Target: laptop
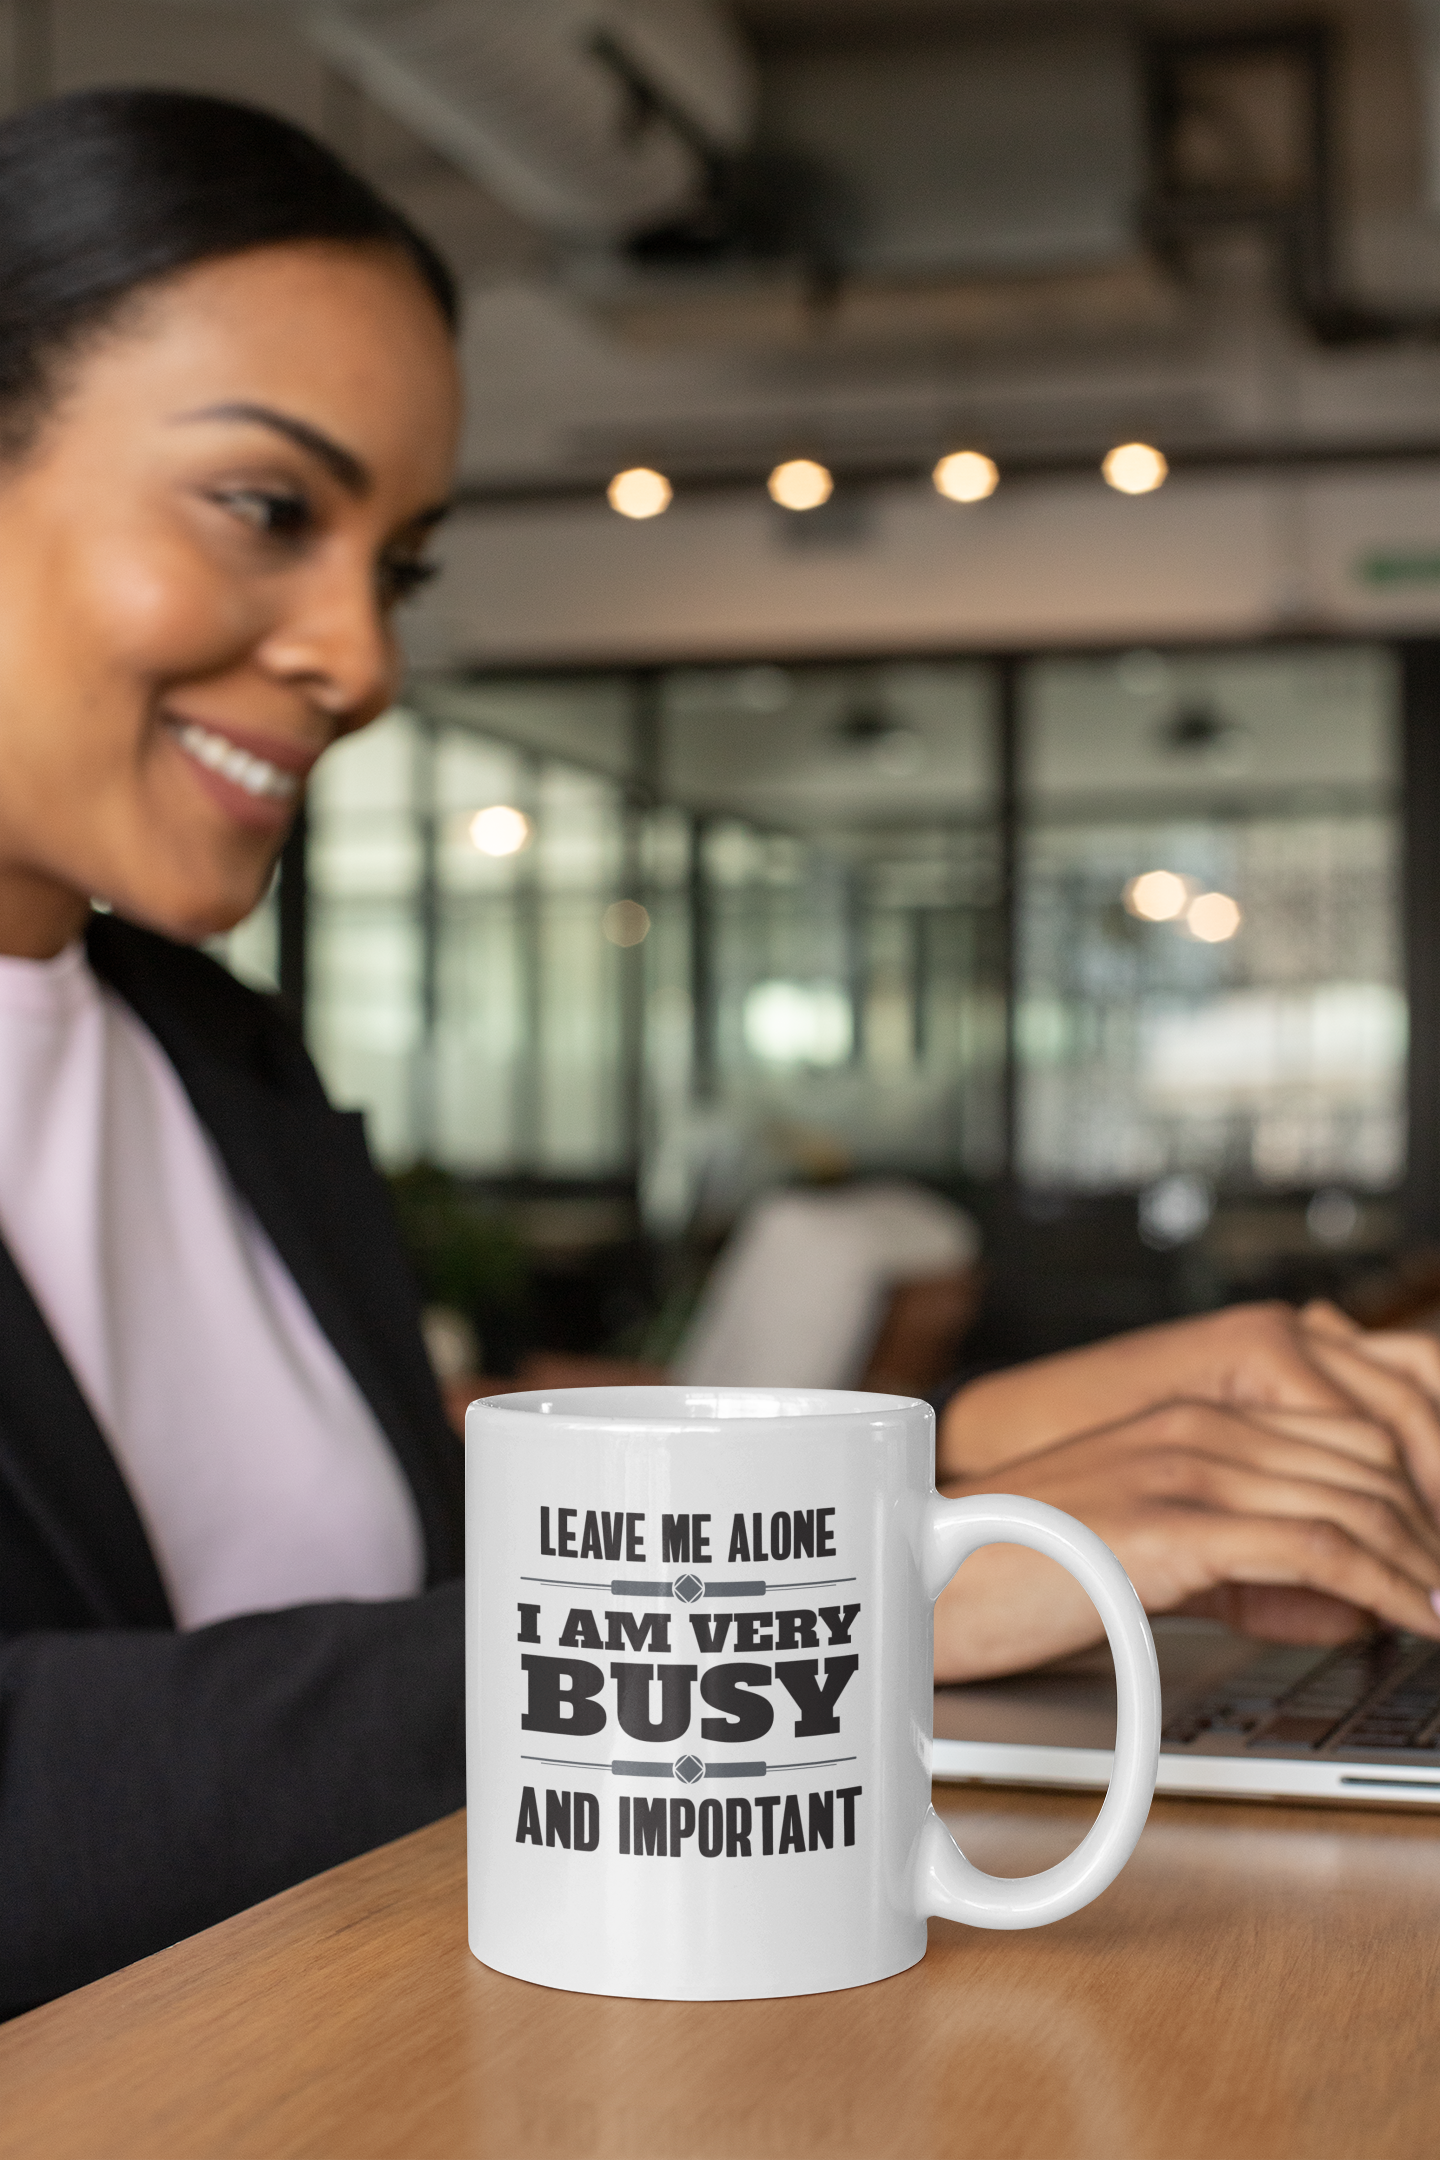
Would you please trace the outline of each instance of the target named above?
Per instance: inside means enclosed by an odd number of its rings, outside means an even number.
[[[1440,1646],[1422,1637],[1383,1631],[1330,1650],[1262,1644],[1209,1621],[1161,1618],[1153,1623],[1162,1683],[1162,1741],[1156,1790],[1161,1793],[1247,1800],[1440,1807]],[[1113,1666],[1104,1645],[1027,1673],[987,1682],[936,1688],[933,1772],[938,1779],[1046,1787],[1102,1787],[1108,1782],[1115,1730]]]

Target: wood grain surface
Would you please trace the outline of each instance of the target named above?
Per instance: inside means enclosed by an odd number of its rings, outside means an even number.
[[[561,1994],[497,1976],[471,1959],[465,1941],[463,1818],[458,1816],[288,1892],[188,1942],[0,2028],[0,2155],[5,2160],[725,2160],[929,2160],[1419,2160],[1440,2150],[1440,1817],[1158,1802],[1131,1866],[1093,1907],[1035,1933],[987,1934],[932,1921],[928,1958],[897,1979],[831,1996],[731,2005],[656,2004]],[[936,1787],[936,1800],[972,1859],[1000,1873],[1048,1866],[1076,1841],[1095,1804],[1086,1798]]]

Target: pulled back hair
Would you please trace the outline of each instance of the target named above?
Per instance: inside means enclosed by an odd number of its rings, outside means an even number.
[[[135,292],[203,261],[269,245],[311,241],[388,246],[409,260],[453,332],[459,311],[454,280],[440,256],[409,222],[314,138],[274,114],[218,98],[152,89],[103,88],[77,92],[33,105],[0,123],[0,458],[24,450],[43,419],[65,357],[112,323]]]

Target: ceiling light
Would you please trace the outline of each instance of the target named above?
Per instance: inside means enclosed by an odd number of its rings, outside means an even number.
[[[613,903],[604,911],[601,921],[602,933],[608,942],[622,948],[638,946],[644,939],[651,925],[650,915],[643,905],[631,899],[623,899]]]
[[[662,514],[671,503],[673,492],[671,484],[664,474],[650,468],[638,467],[619,472],[612,479],[607,490],[607,499],[612,509],[631,520],[643,520]]]
[[[482,854],[498,858],[511,856],[524,849],[532,837],[531,821],[519,810],[509,805],[492,805],[477,812],[470,821],[468,830],[471,843]]]
[[[1159,488],[1168,476],[1169,467],[1164,455],[1157,449],[1145,443],[1134,442],[1113,447],[1103,460],[1102,473],[1107,483],[1115,490],[1130,495],[1145,494]]]
[[[1208,943],[1226,942],[1235,935],[1242,922],[1242,911],[1234,898],[1217,891],[1199,894],[1190,904],[1185,915],[1185,926],[1195,938]]]
[[[1145,921],[1158,922],[1174,920],[1185,911],[1193,890],[1191,881],[1176,873],[1161,869],[1141,874],[1130,880],[1125,887],[1123,897],[1125,907],[1132,914]]]
[[[831,496],[834,486],[832,475],[824,465],[809,459],[802,458],[782,462],[771,471],[767,484],[769,494],[778,505],[792,511],[807,511],[823,505]]]
[[[933,469],[932,480],[937,491],[950,500],[961,503],[973,503],[986,499],[995,491],[999,480],[998,468],[991,458],[977,451],[965,450],[943,456]]]

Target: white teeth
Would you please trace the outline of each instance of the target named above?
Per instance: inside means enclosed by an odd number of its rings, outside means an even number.
[[[200,763],[250,794],[288,802],[299,794],[299,780],[268,761],[242,750],[225,738],[194,723],[185,723],[176,729],[176,736],[182,748]]]

